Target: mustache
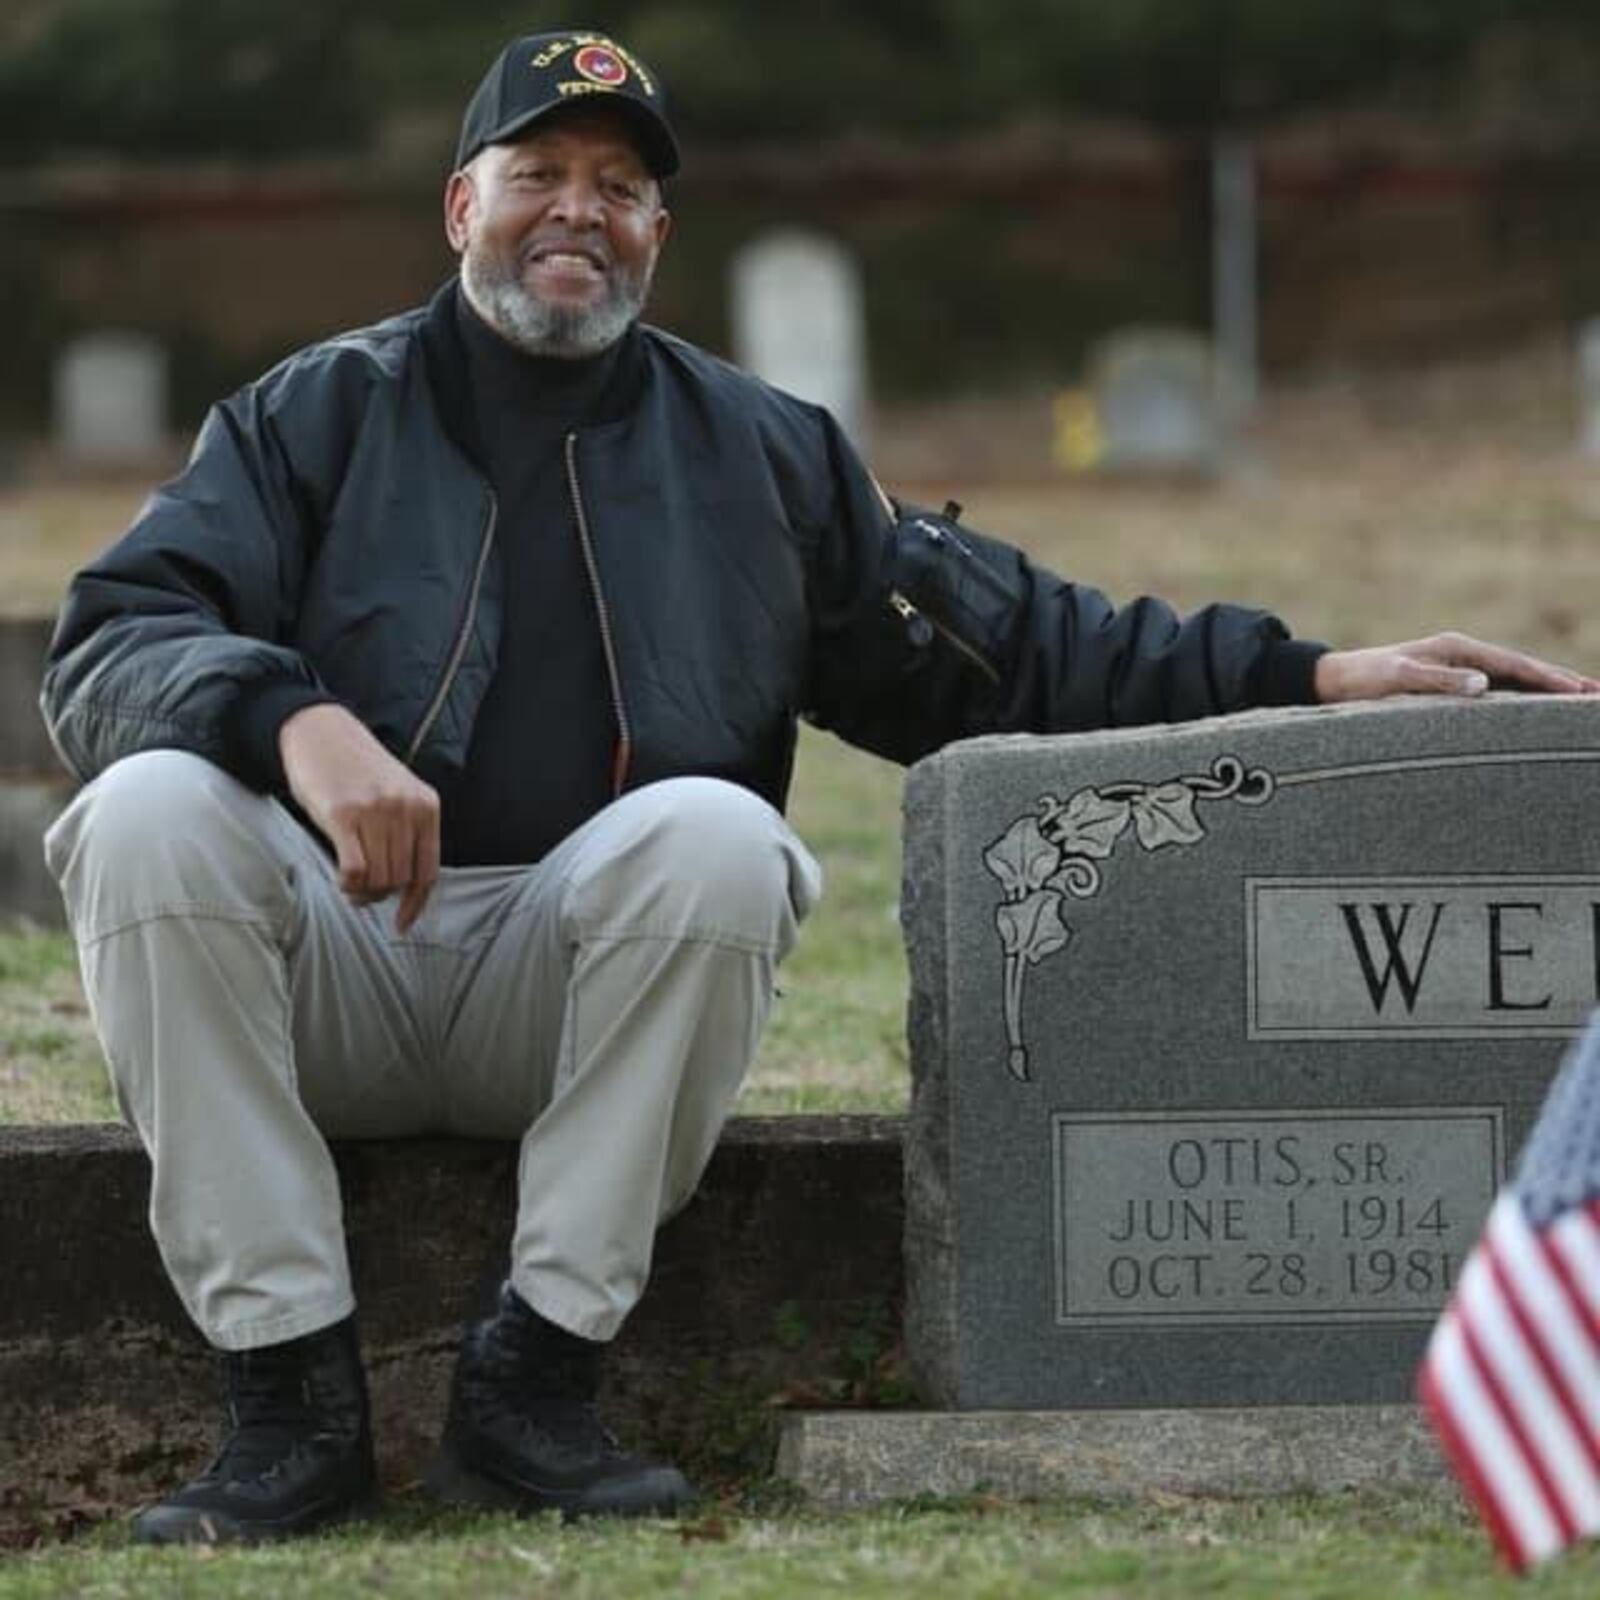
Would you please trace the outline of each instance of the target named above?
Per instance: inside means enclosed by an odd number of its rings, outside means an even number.
[[[584,257],[602,271],[609,271],[616,265],[614,253],[604,240],[586,236],[577,236],[562,232],[546,232],[535,236],[524,243],[518,253],[519,266],[524,267],[552,253],[568,253]]]

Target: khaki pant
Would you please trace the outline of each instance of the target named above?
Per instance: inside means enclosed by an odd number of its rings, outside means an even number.
[[[533,868],[446,869],[421,917],[404,936],[394,929],[395,900],[357,909],[339,892],[330,860],[286,809],[187,753],[159,750],[122,760],[82,791],[46,838],[46,856],[66,899],[92,1012],[122,1107],[152,1157],[151,1225],[169,1275],[191,1316],[213,1344],[235,1351],[292,1338],[337,1321],[353,1309],[339,1192],[325,1136],[384,1137],[439,1132],[520,1139],[519,1203],[509,1275],[518,1292],[547,1318],[586,1338],[609,1339],[644,1290],[657,1225],[691,1196],[761,1036],[776,968],[821,889],[819,867],[771,806],[738,787],[712,779],[671,779],[622,796]]]

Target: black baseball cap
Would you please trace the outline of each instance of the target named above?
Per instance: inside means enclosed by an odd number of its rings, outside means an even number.
[[[563,30],[518,38],[504,48],[486,74],[466,110],[456,156],[456,169],[465,166],[487,145],[504,142],[553,112],[601,97],[631,121],[645,162],[655,177],[668,177],[679,169],[679,150],[665,114],[664,92],[659,77],[634,54],[604,34],[585,30]]]

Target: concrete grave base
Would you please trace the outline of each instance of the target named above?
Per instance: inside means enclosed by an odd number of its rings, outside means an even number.
[[[782,1420],[776,1472],[820,1506],[848,1509],[923,1496],[946,1497],[981,1491],[1016,1500],[1062,1497],[1133,1499],[1162,1494],[1239,1497],[1370,1489],[1455,1494],[1445,1463],[1420,1413],[1411,1405],[1352,1406],[1335,1405],[1200,1409],[930,1412],[819,1412],[790,1414]]]

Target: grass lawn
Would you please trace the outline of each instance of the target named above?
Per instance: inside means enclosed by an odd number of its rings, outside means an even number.
[[[932,1596],[985,1600],[1062,1596],[1093,1600],[1182,1600],[1210,1594],[1249,1600],[1472,1600],[1490,1596],[1592,1597],[1600,1586],[1600,1550],[1583,1549],[1523,1583],[1493,1567],[1481,1537],[1451,1510],[1420,1502],[1325,1499],[1244,1504],[1176,1499],[1133,1507],[1078,1505],[1007,1507],[977,1500],[859,1514],[717,1511],[683,1524],[563,1527],[553,1520],[426,1520],[402,1509],[370,1527],[291,1547],[245,1552],[134,1550],[119,1531],[101,1530],[83,1541],[0,1558],[0,1600],[148,1596],[174,1600],[308,1600],[364,1596],[475,1600],[617,1600],[670,1595],[706,1600],[837,1595],[863,1600]]]
[[[981,1501],[832,1518],[788,1510],[727,1510],[681,1527],[565,1529],[546,1523],[430,1521],[401,1506],[373,1527],[301,1548],[236,1554],[134,1552],[117,1529],[97,1530],[75,1544],[0,1556],[0,1600],[26,1596],[609,1595],[1307,1596],[1592,1595],[1600,1591],[1600,1553],[1582,1552],[1521,1587],[1496,1572],[1483,1539],[1460,1512],[1418,1502],[1335,1500],[1241,1505],[1175,1500],[1133,1508],[1005,1508]],[[917,499],[966,498],[972,524],[1026,544],[1051,566],[1123,597],[1152,590],[1188,607],[1219,596],[1259,602],[1290,617],[1300,633],[1360,645],[1454,626],[1600,669],[1600,476],[1547,447],[1349,437],[1326,421],[1281,440],[1276,477],[1224,487],[1042,484],[973,491],[957,482],[917,484]],[[783,995],[742,1110],[900,1109],[906,1101],[905,968],[897,929],[899,773],[816,735],[804,741],[792,817],[824,862],[829,894],[782,978]],[[0,936],[0,1122],[93,1120],[114,1114],[66,939],[24,929]],[[138,495],[112,488],[0,497],[0,593],[50,605],[66,568],[110,534]]]

